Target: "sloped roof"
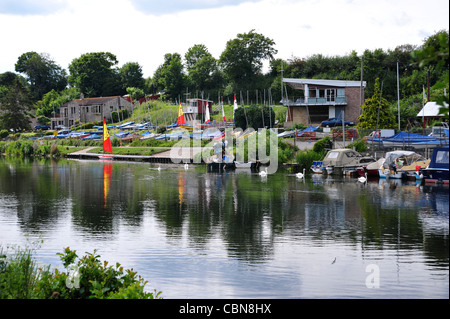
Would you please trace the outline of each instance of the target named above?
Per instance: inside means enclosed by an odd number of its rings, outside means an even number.
[[[92,98],[74,99],[73,101],[79,104],[84,106],[97,105],[103,104],[113,99],[122,98],[121,96],[112,96],[108,97],[98,97]]]
[[[442,106],[438,104],[435,102],[427,102],[417,115],[417,117],[432,117],[443,116],[439,114],[439,110]],[[444,104],[447,108],[448,106],[448,104],[444,102]]]

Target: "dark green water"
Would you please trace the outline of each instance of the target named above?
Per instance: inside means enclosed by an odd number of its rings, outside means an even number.
[[[396,181],[372,180],[364,185],[351,178],[335,178],[310,175],[302,182],[292,174],[280,171],[264,179],[249,172],[207,173],[205,167],[164,167],[160,170],[146,164],[87,161],[36,162],[0,159],[0,245],[23,245],[43,240],[35,253],[41,263],[62,267],[56,253],[69,246],[80,254],[96,249],[103,259],[134,269],[148,281],[148,290],[161,290],[165,299],[176,298],[449,298],[449,186],[424,186]]]

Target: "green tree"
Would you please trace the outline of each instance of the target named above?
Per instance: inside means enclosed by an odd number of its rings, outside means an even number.
[[[233,86],[236,91],[240,89],[257,89],[254,85],[258,74],[261,74],[264,60],[272,60],[277,51],[274,47],[275,43],[272,39],[268,38],[261,34],[255,32],[255,30],[251,30],[250,32],[242,34],[238,34],[236,38],[228,41],[225,48],[220,57],[219,62],[223,69],[224,73]]]
[[[248,107],[239,107],[235,112],[235,123],[236,127],[242,128],[244,130],[251,127],[256,130],[259,128],[270,128],[274,126],[275,118],[275,113],[272,107],[265,106],[259,107],[255,105],[252,105]]]
[[[384,98],[381,97],[380,80],[377,78],[374,85],[374,93],[372,97],[368,99],[366,99],[364,104],[362,107],[362,113],[359,117],[357,127],[359,129],[374,129],[378,127],[380,129],[385,129],[394,128],[396,124],[395,117],[390,110],[388,101]]]
[[[60,107],[67,102],[80,96],[80,92],[75,88],[68,88],[60,92],[52,90],[44,95],[41,100],[37,101],[34,106],[36,109],[36,116],[41,124],[50,124],[50,118],[59,112]]]
[[[185,55],[185,64],[188,75],[187,79],[190,86],[191,84],[194,90],[203,90],[208,91],[212,89],[217,88],[220,86],[222,76],[218,68],[217,61],[209,52],[207,48],[202,44],[197,44],[190,48]]]
[[[21,73],[25,74],[30,87],[30,96],[33,101],[41,99],[43,95],[53,89],[57,91],[63,90],[67,85],[67,76],[66,71],[59,66],[50,58],[48,54],[39,54],[33,51],[31,51],[21,55],[15,65],[15,71]]]
[[[31,115],[27,114],[31,111],[31,101],[28,89],[25,86],[17,76],[7,88],[2,93],[0,101],[0,129],[5,129],[9,130],[11,129],[16,132],[31,129],[29,119]]]
[[[418,64],[419,68],[429,70],[431,74],[439,74],[440,76],[436,81],[435,89],[442,90],[444,89],[449,90],[449,35],[448,30],[441,30],[426,40],[421,48],[413,52],[412,56],[416,64]],[[440,111],[446,121],[449,119],[449,96],[442,93],[435,96],[435,101],[441,106]]]
[[[122,66],[119,70],[120,80],[121,78],[122,87],[125,89],[129,87],[133,87],[141,89],[144,89],[145,85],[145,81],[143,77],[143,73],[142,68],[138,63],[134,62],[128,62]]]
[[[183,72],[183,65],[181,59],[181,55],[177,53],[172,54],[168,53],[164,57],[164,63],[158,67],[154,75],[153,80],[158,91],[164,91],[174,100],[179,98],[184,93],[185,83],[185,76]]]
[[[117,68],[112,68],[118,64],[118,60],[114,54],[107,52],[95,52],[93,53],[87,53],[73,60],[69,66],[69,70],[70,74],[69,79],[69,83],[75,87],[87,97],[107,96],[116,95],[122,95],[125,91],[125,89],[121,87],[120,78]]]
[[[127,87],[126,92],[130,95],[132,99],[137,100],[144,97],[145,95],[144,91],[140,88],[132,87]]]

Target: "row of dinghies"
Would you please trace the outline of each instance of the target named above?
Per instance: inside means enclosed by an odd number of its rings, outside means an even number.
[[[363,156],[359,153],[350,149],[333,149],[328,152],[323,161],[315,161],[311,167],[312,172],[318,174],[344,175],[350,172],[356,172],[358,176],[397,179],[408,179],[421,180],[426,183],[438,183],[449,184],[449,145],[434,148],[431,158],[428,159],[413,151],[398,150],[385,153],[385,157],[376,160],[370,156]]]

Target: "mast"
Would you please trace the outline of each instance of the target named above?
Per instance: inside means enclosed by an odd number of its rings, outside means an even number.
[[[397,60],[397,87],[398,103],[398,128],[399,132],[401,131],[400,124],[400,101],[399,84],[399,65]]]

